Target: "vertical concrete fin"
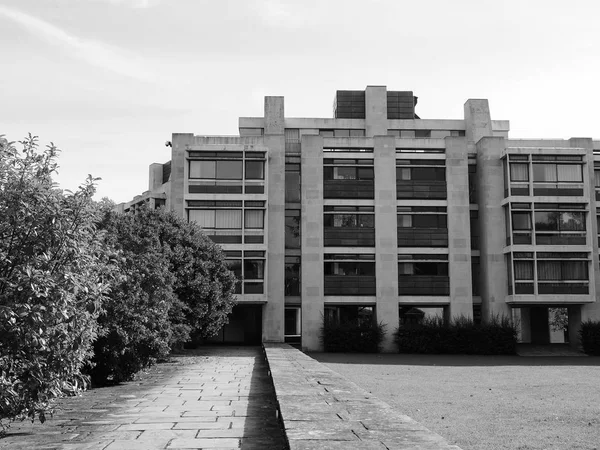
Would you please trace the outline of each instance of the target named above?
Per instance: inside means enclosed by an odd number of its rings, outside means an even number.
[[[387,135],[387,91],[385,86],[367,86],[365,93],[365,101],[366,137],[383,136]]]
[[[475,145],[483,137],[493,136],[491,118],[489,104],[487,99],[469,99],[464,105],[464,117],[466,129],[467,144],[471,153],[475,151]]]
[[[284,96],[266,96],[264,106],[265,123],[264,134],[267,135],[277,135],[284,134],[285,121],[284,112]]]

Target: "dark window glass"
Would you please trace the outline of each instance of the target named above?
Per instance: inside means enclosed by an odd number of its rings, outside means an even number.
[[[301,184],[300,173],[299,168],[297,171],[287,170],[288,169],[286,164],[285,183],[286,188],[285,195],[285,202],[301,202]]]
[[[300,242],[301,238],[300,229],[300,210],[285,210],[285,248],[300,248]]]
[[[249,280],[264,279],[264,266],[265,260],[260,260],[244,259],[244,279]]]
[[[256,179],[260,180],[264,179],[264,165],[263,161],[246,161],[246,179]]]
[[[285,296],[300,296],[300,257],[293,257],[285,256]]]
[[[531,217],[530,213],[526,212],[512,212],[512,224],[513,230],[531,230]]]

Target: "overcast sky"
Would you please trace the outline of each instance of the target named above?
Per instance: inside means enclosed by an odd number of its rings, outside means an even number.
[[[10,140],[20,140],[29,132],[38,135],[42,144],[53,142],[61,149],[59,181],[62,188],[73,189],[90,173],[102,179],[97,193],[121,203],[148,189],[148,164],[170,160],[170,150],[163,145],[175,131],[210,135],[237,134],[238,116],[262,116],[264,95],[284,95],[287,117],[332,117],[332,104],[336,89],[363,89],[368,85],[386,85],[391,90],[413,90],[420,100],[416,111],[422,119],[463,119],[463,103],[469,98],[489,98],[492,118],[510,120],[512,138],[566,138],[578,136],[600,138],[600,2],[596,0],[493,0],[429,0],[413,1],[389,0],[0,0],[0,132]]]

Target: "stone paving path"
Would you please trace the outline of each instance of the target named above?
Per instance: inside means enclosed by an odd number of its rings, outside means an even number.
[[[83,449],[87,450],[220,449],[275,450],[287,448],[285,435],[277,417],[277,409],[274,391],[262,350],[257,347],[205,347],[173,358],[171,362],[155,366],[141,376],[138,380],[118,386],[91,390],[80,397],[65,399],[60,402],[60,409],[45,424],[25,422],[12,424],[7,437],[0,439],[0,449],[20,450]]]

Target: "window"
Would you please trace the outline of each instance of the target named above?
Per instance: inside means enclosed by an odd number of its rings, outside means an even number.
[[[512,212],[512,226],[513,230],[531,230],[531,212]]]
[[[194,160],[189,160],[189,177],[193,179],[211,179],[234,180],[242,180],[242,160],[216,160],[218,161],[204,160],[200,161]]]
[[[582,166],[578,164],[567,164],[545,163],[537,163],[533,165],[533,178],[534,182],[583,182],[582,173]]]
[[[398,257],[398,283],[399,295],[436,295],[445,296],[449,295],[448,258],[448,254],[400,254]]]
[[[285,209],[285,248],[296,249],[300,248],[301,244],[300,217],[300,210],[294,209]]]
[[[327,180],[368,180],[374,178],[374,169],[371,167],[325,167],[324,172],[324,178]]]
[[[190,209],[188,213],[189,215],[189,221],[194,221],[203,228],[220,229],[241,229],[241,210],[230,210],[226,209],[218,210],[202,210]]]
[[[300,164],[296,163],[285,163],[285,201],[293,203],[297,202],[301,202],[301,191]]]
[[[510,180],[514,182],[529,182],[529,164],[525,163],[514,163],[510,162]]]
[[[249,280],[255,280],[260,279],[260,280],[264,279],[264,263],[265,263],[264,259],[248,259],[244,258],[244,279]]]
[[[300,272],[301,266],[300,261],[300,256],[285,256],[285,277],[284,296],[300,296]]]
[[[260,209],[254,210],[250,210],[248,209],[244,211],[245,219],[245,229],[264,229],[264,210]]]
[[[245,178],[247,179],[260,180],[264,179],[264,161],[246,161],[245,164],[246,175]]]
[[[301,308],[297,306],[285,306],[284,325],[284,334],[286,343],[300,343],[298,339],[293,338],[301,338]]]
[[[356,326],[370,328],[374,322],[375,318],[375,309],[373,306],[353,305],[335,306],[325,305],[324,310],[324,319],[326,324],[334,325],[351,324]]]
[[[536,231],[585,231],[585,212],[578,212],[540,211],[536,211],[535,215]]]

